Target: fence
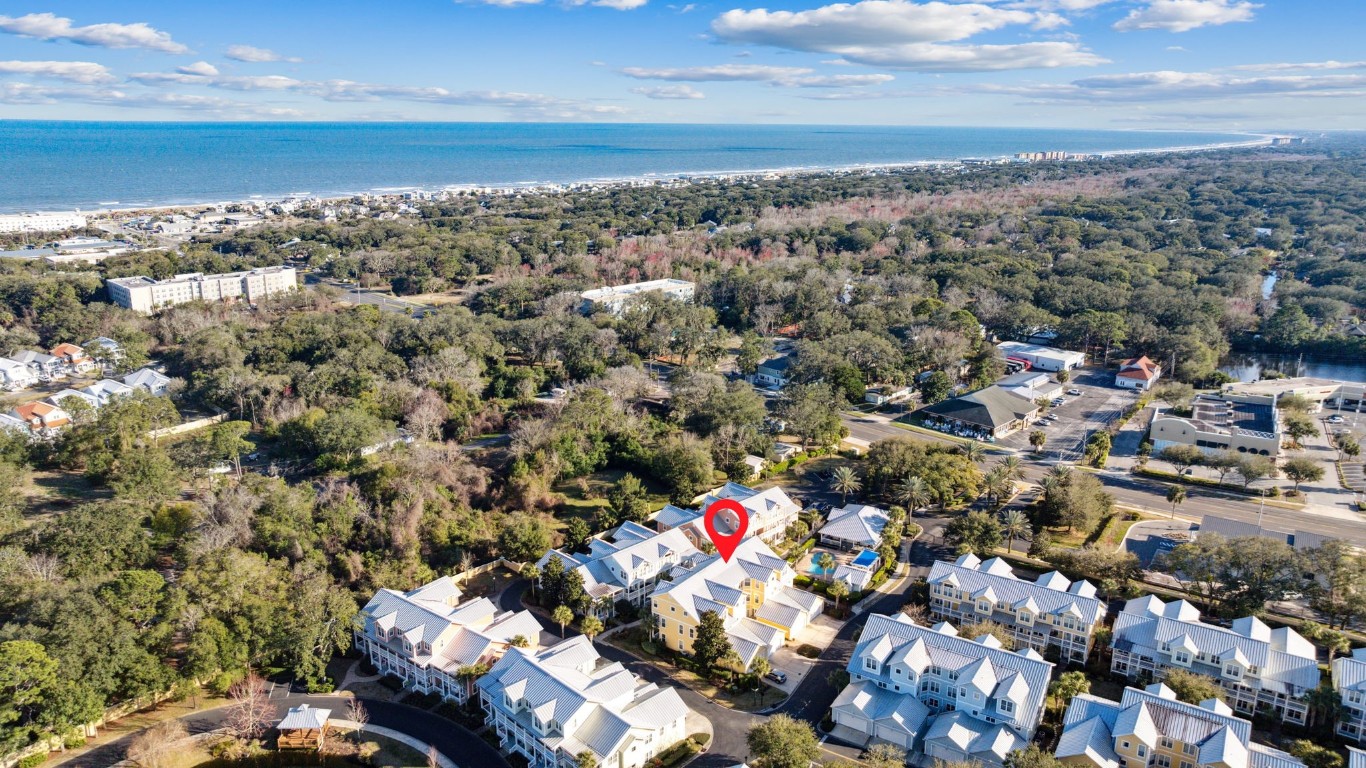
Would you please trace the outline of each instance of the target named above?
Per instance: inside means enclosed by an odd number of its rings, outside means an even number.
[[[217,415],[196,420],[165,428],[148,431],[147,437],[154,439],[193,431],[223,422],[227,419],[228,413],[224,412]]]
[[[458,584],[470,578],[501,568],[505,568],[515,574],[520,574],[523,564],[508,560],[504,558],[499,558],[482,565],[476,566],[454,575],[452,579]]]
[[[139,710],[154,706],[169,699],[174,694],[170,690],[146,696],[138,697],[105,709],[101,717],[84,725],[73,729],[75,733],[87,738],[93,738],[98,734],[97,729]],[[0,768],[12,768],[25,758],[35,755],[46,755],[51,752],[64,750],[66,737],[53,735],[40,740],[24,749],[6,756],[0,756]]]

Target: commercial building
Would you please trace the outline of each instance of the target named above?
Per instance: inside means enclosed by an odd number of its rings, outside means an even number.
[[[1237,619],[1227,628],[1201,622],[1199,610],[1184,600],[1164,603],[1154,596],[1131,599],[1114,622],[1112,672],[1134,679],[1145,675],[1153,679],[1169,668],[1184,669],[1215,678],[1226,691],[1228,700],[1238,712],[1252,714],[1261,707],[1274,712],[1285,721],[1305,725],[1309,707],[1303,697],[1319,685],[1320,675],[1314,645],[1287,626],[1273,630],[1254,616]]]
[[[1054,372],[1069,370],[1085,366],[1085,355],[1080,352],[1069,351],[1030,343],[1008,341],[997,344],[997,349],[1009,360],[1018,360],[1028,363],[1031,370]]]
[[[588,751],[600,767],[637,768],[687,736],[685,725],[688,709],[675,689],[644,682],[618,663],[603,660],[587,637],[580,635],[539,651],[512,648],[477,683],[481,706],[503,749],[526,757],[531,768],[559,768],[581,765],[577,757]]]
[[[1366,648],[1356,648],[1350,656],[1335,658],[1332,663],[1331,672],[1333,687],[1340,697],[1341,714],[1337,727],[1337,733],[1345,738],[1357,743],[1366,742]]]
[[[1030,648],[1007,652],[990,633],[973,640],[958,637],[955,628],[943,622],[930,629],[919,625],[903,614],[889,615],[870,615],[847,666],[851,680],[832,705],[835,737],[860,745],[885,742],[947,762],[972,762],[998,767],[1012,751],[1025,748],[1040,723],[1053,666]]]
[[[881,543],[883,532],[889,520],[888,511],[869,505],[855,504],[845,506],[830,512],[826,522],[819,530],[820,541],[823,545],[842,550],[861,548],[876,550]]]
[[[994,440],[1011,434],[1030,425],[1037,419],[1040,408],[1034,401],[999,386],[994,385],[926,406],[917,411],[927,426],[956,434]]]
[[[1171,410],[1159,411],[1151,422],[1150,437],[1155,455],[1165,448],[1177,445],[1193,445],[1208,453],[1233,450],[1238,453],[1275,457],[1280,454],[1282,435],[1274,396],[1228,394],[1221,396],[1202,394],[1192,399],[1190,416],[1174,416]]]
[[[798,520],[802,507],[780,487],[758,490],[733,482],[727,484],[704,495],[696,508],[687,510],[668,504],[656,514],[653,520],[658,530],[664,531],[696,523],[693,529],[699,535],[702,531],[702,520],[706,509],[714,502],[723,499],[735,500],[746,510],[748,521],[746,536],[758,537],[772,544],[784,537],[789,526]],[[733,533],[738,527],[738,521],[730,512],[724,512],[717,518],[717,527],[723,533]]]
[[[254,303],[270,295],[291,291],[298,287],[295,268],[275,265],[241,272],[207,275],[196,273],[182,274],[170,279],[158,281],[144,276],[106,279],[106,287],[110,300],[122,307],[149,314],[164,307],[194,301],[227,301],[239,299]]]
[[[1029,370],[1008,375],[997,382],[996,386],[1032,401],[1043,399],[1051,400],[1064,394],[1064,386],[1056,381],[1047,373],[1036,370]]]
[[[85,216],[75,212],[53,212],[51,213],[27,213],[0,215],[0,234],[32,232],[57,231],[76,228],[83,228],[88,224]]]
[[[1366,410],[1366,383],[1305,377],[1270,379],[1253,382],[1230,383],[1224,386],[1224,393],[1229,396],[1256,396],[1273,398],[1278,402],[1281,397],[1296,395],[1322,406],[1341,409]]]
[[[1069,703],[1055,756],[1065,765],[1089,768],[1123,768],[1127,766],[1156,766],[1162,768],[1304,768],[1303,763],[1292,755],[1251,741],[1251,722],[1236,716],[1227,705],[1213,698],[1196,705],[1179,701],[1172,690],[1159,682],[1142,689],[1126,688],[1119,703],[1089,694],[1076,695]]]
[[[937,618],[958,623],[991,620],[1011,630],[1017,646],[1026,646],[1045,653],[1049,647],[1056,648],[1062,661],[1082,663],[1088,658],[1098,628],[1102,626],[1108,612],[1104,602],[1097,597],[1096,587],[1086,580],[1070,581],[1057,572],[1050,572],[1031,582],[1018,578],[1008,564],[999,558],[982,561],[970,552],[952,563],[940,561],[934,564],[928,577],[931,613]]]
[[[140,250],[135,244],[125,241],[110,241],[95,237],[76,237],[49,243],[44,249],[43,258],[50,263],[56,264],[77,263],[98,263],[109,257]]]
[[[581,295],[581,311],[585,314],[590,314],[596,311],[605,311],[615,316],[623,314],[633,299],[647,293],[659,293],[685,302],[693,300],[696,285],[692,282],[676,279],[660,279],[655,280],[601,288],[585,291]]]
[[[583,580],[585,592],[593,601],[592,610],[600,619],[615,615],[615,602],[624,600],[637,607],[645,605],[658,580],[677,566],[689,566],[702,555],[697,545],[702,534],[697,530],[671,529],[662,532],[628,521],[614,529],[590,539],[587,553],[576,553],[550,549],[536,564],[543,574],[550,560],[557,559],[569,570],[575,570]]]
[[[1115,379],[1115,387],[1146,391],[1152,388],[1160,377],[1162,372],[1161,367],[1152,361],[1145,355],[1122,362]]]
[[[703,612],[714,612],[722,619],[731,645],[747,669],[756,657],[770,658],[784,643],[801,635],[810,623],[822,613],[825,602],[819,596],[793,588],[795,572],[787,562],[778,556],[760,539],[749,537],[742,541],[728,561],[715,554],[698,559],[692,567],[674,571],[668,581],[659,581],[650,597],[652,635],[670,649],[691,655]]]
[[[461,677],[461,668],[479,664],[493,664],[520,635],[530,649],[538,648],[541,626],[529,611],[501,612],[487,597],[461,603],[462,592],[450,577],[443,577],[406,593],[382,588],[356,616],[353,626],[353,644],[383,674],[392,674],[403,681],[405,688],[422,693],[433,693],[462,704],[472,693],[472,681]]]
[[[1224,518],[1214,515],[1206,515],[1202,519],[1196,536],[1218,535],[1227,538],[1253,536],[1269,538],[1282,542],[1299,550],[1316,548],[1335,537],[1296,529],[1291,531],[1282,530],[1271,527],[1263,527],[1254,522],[1247,522]]]

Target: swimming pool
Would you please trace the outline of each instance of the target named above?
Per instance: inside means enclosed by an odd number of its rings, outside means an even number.
[[[854,559],[851,564],[852,566],[866,569],[872,567],[879,557],[877,553],[872,550],[864,549]]]

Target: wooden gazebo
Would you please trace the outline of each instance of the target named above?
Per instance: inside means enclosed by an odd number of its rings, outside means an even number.
[[[328,720],[332,710],[314,708],[304,704],[289,710],[285,717],[278,726],[279,734],[277,745],[279,749],[320,749],[323,745],[328,727]]]

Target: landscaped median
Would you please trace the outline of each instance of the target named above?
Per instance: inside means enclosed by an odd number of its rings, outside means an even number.
[[[748,675],[739,676],[742,683],[731,683],[736,674],[728,669],[723,672],[729,678],[721,683],[706,677],[687,667],[690,663],[687,658],[660,646],[649,638],[641,625],[621,629],[603,637],[600,641],[657,667],[676,681],[720,705],[745,712],[759,712],[782,702],[788,694]]]
[[[1178,483],[1208,489],[1237,500],[1252,500],[1263,499],[1267,505],[1294,510],[1302,509],[1306,503],[1304,496],[1292,497],[1282,496],[1279,486],[1275,486],[1264,494],[1259,490],[1242,487],[1210,479],[1178,474],[1145,467],[1135,467],[1132,471],[1135,476],[1171,483]]]

